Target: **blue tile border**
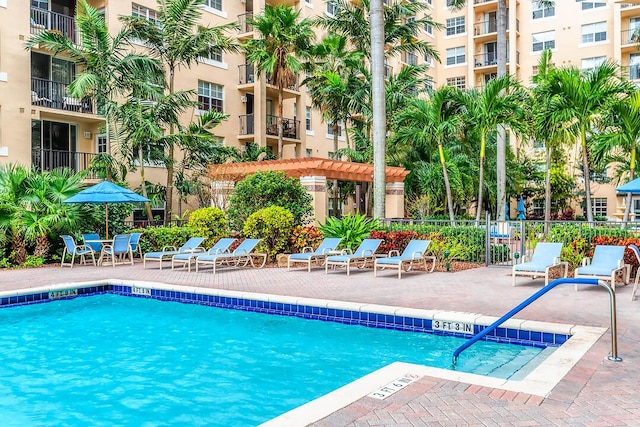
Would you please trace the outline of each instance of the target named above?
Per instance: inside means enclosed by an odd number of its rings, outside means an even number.
[[[261,300],[158,289],[150,289],[150,295],[134,294],[133,286],[112,284],[104,284],[92,286],[82,286],[61,291],[43,292],[0,297],[0,308],[19,306],[107,293],[130,297],[151,298],[158,300],[204,305],[214,307],[288,316],[376,328],[425,333],[431,333],[437,335],[470,338],[469,334],[439,330],[434,330],[432,320],[415,317],[331,308]],[[547,332],[532,331],[510,328],[498,328],[483,339],[487,341],[532,346],[540,348],[557,347],[565,343],[572,335]],[[484,330],[485,325],[474,325],[474,334]]]

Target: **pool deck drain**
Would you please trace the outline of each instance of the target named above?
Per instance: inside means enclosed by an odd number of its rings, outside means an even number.
[[[363,396],[312,425],[329,427],[359,426],[506,425],[520,426],[539,425],[580,426],[585,425],[640,425],[640,327],[640,300],[630,301],[631,286],[617,286],[619,356],[624,360],[618,363],[605,360],[611,349],[610,333],[604,333],[546,396],[465,382],[465,378],[447,379],[426,375],[384,399]],[[144,270],[139,261],[134,266],[102,267],[79,266],[72,269],[56,267],[0,271],[0,290],[12,290],[61,283],[73,283],[98,280],[147,281],[186,286],[345,301],[415,308],[480,313],[490,316],[500,316],[539,289],[543,280],[521,280],[518,287],[511,287],[510,270],[497,267],[483,268],[454,273],[409,273],[400,280],[391,274],[374,278],[372,271],[356,271],[350,276],[336,272],[326,276],[319,268],[308,274],[304,268],[289,272],[280,268],[223,270],[213,275],[210,271],[194,272],[151,269]],[[605,328],[609,328],[608,295],[602,289],[588,288],[575,292],[572,286],[560,286],[517,315],[519,319]]]

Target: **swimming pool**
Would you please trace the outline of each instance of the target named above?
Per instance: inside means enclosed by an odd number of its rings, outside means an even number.
[[[403,333],[391,330],[388,315],[360,309],[358,316],[348,310],[287,303],[286,299],[278,303],[238,295],[220,296],[132,286],[105,285],[96,287],[64,289],[12,297],[2,295],[1,304],[18,304],[84,294],[107,292],[148,296],[153,293],[155,298],[235,306],[255,307],[257,311],[299,310],[301,317],[339,316],[347,324],[366,312],[366,322],[376,322],[387,330],[349,326],[331,322],[311,322],[289,316],[267,316],[238,310],[213,310],[208,307],[180,304],[165,304],[154,300],[107,295],[22,307],[29,315],[15,316],[12,310],[0,310],[5,338],[10,326],[18,331],[6,343],[2,357],[1,408],[12,408],[0,416],[1,425],[85,425],[89,419],[91,425],[143,425],[145,421],[157,425],[255,425],[348,383],[396,360],[424,364],[426,342],[432,335]],[[433,358],[442,362],[437,366],[448,367],[451,352],[459,343],[439,344]],[[509,356],[497,364],[538,352],[534,347],[505,346]],[[471,351],[465,360],[491,360],[495,351],[480,353],[490,344],[484,343]],[[403,316],[401,329],[425,329],[426,319],[419,325],[417,317]],[[105,307],[114,311],[93,318],[95,310]],[[36,423],[25,423],[18,411],[30,422],[36,412],[42,416]],[[37,342],[46,344],[46,355],[34,349]],[[184,389],[195,394],[184,396],[178,392]],[[274,380],[289,379],[288,386]],[[483,365],[484,373],[495,369]],[[156,415],[161,417],[155,422],[149,418]],[[286,394],[292,387],[297,394]],[[260,332],[248,338],[250,332]],[[455,338],[445,336],[445,342]],[[222,355],[212,355],[222,349]]]

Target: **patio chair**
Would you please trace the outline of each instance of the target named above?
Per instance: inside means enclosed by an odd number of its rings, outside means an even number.
[[[535,247],[534,251],[530,261],[526,261],[527,257],[523,256],[523,263],[515,264],[512,269],[512,286],[516,286],[516,276],[530,276],[534,279],[537,277],[545,277],[545,287],[549,282],[549,273],[552,268],[564,266],[564,277],[568,276],[568,262],[559,261],[563,244],[562,243],[542,242],[538,242]]]
[[[96,266],[95,252],[90,246],[86,245],[77,245],[72,237],[68,235],[61,235],[65,246],[64,247],[62,257],[61,266],[69,265],[71,269],[74,264],[76,257],[80,257],[80,264],[86,264],[86,255],[91,255],[93,261],[93,265]],[[65,263],[66,254],[71,256],[71,263]]]
[[[511,247],[512,240],[515,235],[515,227],[508,222],[499,222],[495,225],[492,225],[490,229],[490,236],[494,244],[502,244],[506,243],[508,247]]]
[[[261,240],[262,239],[246,239],[231,253],[209,254],[204,254],[196,256],[196,272],[198,272],[201,265],[212,265],[214,274],[215,274],[217,266],[224,266],[243,267],[249,264],[253,267],[261,268],[265,265],[267,254],[258,254],[253,251]],[[261,257],[263,262],[259,265],[256,265],[253,260],[254,257]]]
[[[178,254],[172,257],[172,270],[174,269],[176,264],[182,264],[183,268],[186,264],[190,273],[191,269],[191,265],[193,260],[194,262],[197,256],[204,255],[204,251],[193,251],[195,252],[190,252]],[[214,246],[209,249],[206,253],[212,255],[228,253],[230,246],[238,239],[232,238],[221,238],[216,242]]]
[[[323,264],[327,256],[331,253],[335,251],[342,238],[325,238],[315,250],[311,247],[304,247],[302,253],[291,254],[287,258],[287,269],[290,270],[292,263],[306,263],[308,267],[308,272],[310,272],[312,263],[316,261],[320,267]]]
[[[204,237],[191,237],[184,245],[179,248],[172,246],[164,246],[161,251],[148,252],[143,255],[143,268],[146,268],[146,261],[158,261],[160,266],[160,271],[162,268],[162,263],[171,259],[175,255],[181,253],[186,253],[199,251],[204,253],[204,249],[198,246],[204,241]]]
[[[113,243],[108,243],[104,244],[98,262],[99,265],[104,265],[105,261],[110,260],[112,266],[119,264],[129,263],[132,265],[134,264],[133,257],[133,252],[130,244],[131,234],[119,234],[114,236]]]
[[[637,290],[640,277],[640,266],[638,266],[635,278],[635,281],[631,297],[632,302],[635,298]],[[640,250],[636,245],[632,244],[631,243],[628,247],[633,253],[639,263],[640,263]]]
[[[142,233],[140,232],[136,232],[134,233],[130,233],[131,238],[130,239],[130,244],[134,257],[137,252],[142,260],[143,257],[142,251],[141,249],[140,240]]]
[[[376,251],[382,242],[382,239],[365,239],[353,253],[344,253],[346,254],[327,256],[325,263],[325,274],[328,274],[328,270],[329,266],[342,266],[346,267],[347,275],[350,275],[350,268],[353,263],[357,268],[361,268],[365,266],[367,262],[374,261]]]
[[[611,287],[615,292],[615,280],[617,273],[622,272],[623,276],[624,284],[628,284],[629,278],[627,267],[624,263],[624,255],[626,248],[625,246],[597,245],[595,248],[593,258],[584,258],[582,262],[582,267],[576,268],[574,277],[580,277],[595,278],[607,281],[611,280]],[[578,284],[574,287],[578,291]]]
[[[400,280],[403,270],[409,271],[416,266],[423,265],[425,271],[430,272],[434,271],[436,260],[435,256],[427,256],[426,251],[431,242],[430,240],[411,240],[401,255],[397,250],[392,250],[387,258],[376,258],[374,264],[374,277],[376,277],[378,268],[382,269],[389,268],[398,268],[398,277]],[[427,266],[427,261],[431,261],[432,263],[430,270]]]
[[[95,233],[85,233],[81,236],[83,236],[83,240],[85,245],[89,246],[93,249],[95,253],[100,253],[102,249],[102,243],[100,242],[100,238],[99,234]]]

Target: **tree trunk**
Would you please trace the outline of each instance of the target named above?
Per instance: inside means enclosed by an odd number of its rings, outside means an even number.
[[[17,265],[23,264],[26,260],[27,256],[26,243],[23,236],[15,230],[12,234],[12,240],[11,245],[13,258],[13,262]]]
[[[174,167],[174,143],[169,144],[167,167],[167,180],[165,195],[165,208],[164,223],[166,226],[171,219],[172,213],[173,191]],[[173,95],[174,89],[175,66],[170,65],[169,70],[169,93]],[[174,125],[170,123],[169,134],[174,134]]]
[[[442,142],[441,141],[438,145],[439,154],[443,172],[443,175],[446,193],[447,202],[450,219],[453,226],[455,222],[455,217],[453,209],[453,201],[451,191],[446,164]]]
[[[342,216],[339,214],[338,203],[339,199],[339,195],[338,180],[334,178],[333,183],[333,195],[334,203],[333,201],[334,215],[335,217],[339,218]],[[339,128],[337,119],[333,121],[333,151],[334,155],[333,156],[335,160],[337,160],[338,140],[338,130]]]
[[[145,174],[144,164],[143,151],[141,146],[139,149],[140,175],[141,177],[141,185],[142,193],[143,197],[148,198],[147,194]],[[150,202],[144,202],[145,207],[148,220],[153,222],[153,216],[152,211],[150,206]]]
[[[385,38],[383,10],[383,0],[371,0],[370,5],[371,49],[371,55],[373,118],[373,133],[372,137],[374,156],[374,175],[373,179],[374,185],[374,217],[381,219],[385,217],[385,198],[386,192],[385,173],[386,157],[385,153],[386,135],[385,91],[384,74],[384,42]]]
[[[476,222],[479,222],[481,217],[483,197],[484,175],[484,163],[486,140],[484,132],[481,137],[481,143],[479,171],[479,182],[478,197],[476,217]]]
[[[497,157],[496,161],[497,183],[496,195],[497,197],[497,212],[496,217],[498,221],[505,221],[506,199],[506,132],[503,126],[498,126],[497,143]],[[507,19],[508,21],[506,0],[498,0],[497,27],[497,73],[498,77],[507,74],[507,41],[506,37],[507,29]]]
[[[587,220],[590,223],[594,221],[593,212],[593,208],[591,200],[590,187],[590,175],[589,168],[588,149],[586,141],[586,132],[583,128],[581,131],[581,144],[583,160],[583,173],[584,183],[585,197]]]
[[[281,83],[279,83],[278,92],[278,100],[279,106],[278,110],[279,110],[277,121],[278,137],[278,159],[283,159],[283,125],[282,121],[283,115],[283,88]]]
[[[623,220],[623,227],[626,227],[626,225],[629,220],[630,213],[632,201],[632,194],[628,193],[626,197],[626,203],[624,215]],[[633,181],[635,177],[636,157],[636,150],[634,146],[631,151],[630,167],[629,176],[629,181]]]
[[[50,243],[48,238],[46,234],[41,234],[43,235],[38,236],[36,240],[36,244],[34,250],[34,256],[38,257],[47,258],[49,254],[50,247]]]
[[[546,165],[545,178],[545,199],[544,230],[546,235],[549,231],[550,226],[551,204],[551,189],[550,185],[551,173],[550,169],[551,165],[551,157],[552,151],[547,140],[546,148],[546,152],[545,161]]]

